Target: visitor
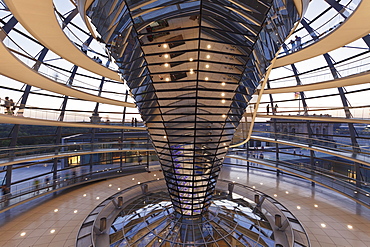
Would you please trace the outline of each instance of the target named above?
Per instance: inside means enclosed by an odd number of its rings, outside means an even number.
[[[302,48],[301,43],[301,37],[300,37],[296,35],[295,38],[296,45],[295,49],[298,50]]]
[[[10,104],[10,114],[8,115],[14,115],[15,105],[13,99],[11,99],[9,100]]]
[[[266,110],[268,116],[269,114],[270,108],[269,103],[266,107]]]
[[[81,48],[82,52],[85,52],[83,53],[87,54],[88,48],[88,46],[87,41],[83,43]]]
[[[50,179],[49,176],[46,176],[45,179],[45,186],[47,189],[48,192],[49,190]]]
[[[39,189],[40,181],[36,178],[34,181],[34,194],[39,194]]]
[[[294,52],[296,48],[296,44],[294,40],[291,40],[290,42],[291,48],[291,52]]]
[[[10,109],[11,107],[9,97],[5,97],[5,101],[4,105],[6,109],[6,114],[11,115],[11,110]]]

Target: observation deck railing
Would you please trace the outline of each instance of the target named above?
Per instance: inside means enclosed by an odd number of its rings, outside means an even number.
[[[7,163],[13,164],[25,162],[33,160],[38,160],[49,159],[55,157],[75,156],[77,155],[88,154],[94,152],[98,153],[107,152],[139,151],[141,150],[150,151],[154,151],[152,144],[147,142],[128,141],[124,141],[121,143],[116,142],[86,143],[77,143],[58,145],[37,145],[8,148],[0,148],[0,166],[8,165]]]
[[[366,51],[341,61],[334,63],[336,71],[340,74],[341,78],[339,80],[346,77],[356,75],[361,75],[369,72],[370,68],[370,52]],[[326,66],[318,68],[298,74],[300,80],[303,85],[325,82],[326,81],[334,80],[332,73],[329,66]],[[291,75],[280,78],[271,78],[270,81],[272,88],[293,86],[297,86],[297,80],[295,75]],[[356,80],[355,76],[352,80]]]
[[[49,182],[45,182],[45,176],[52,176],[52,172],[40,174],[38,174],[25,180],[20,180],[11,185],[11,192],[2,196],[0,199],[0,213],[15,206],[43,196],[45,196],[58,191],[87,183],[104,179],[148,171],[147,164],[126,163],[122,166],[118,164],[114,167],[99,168],[99,164],[97,170],[91,171],[86,167],[86,172],[82,172],[78,175],[73,175],[70,170],[76,169],[72,167],[61,170],[58,170],[58,179],[50,179]],[[150,161],[149,165],[157,165],[158,161]],[[40,181],[36,184],[34,181]],[[83,166],[90,166],[87,164]]]
[[[273,160],[267,157],[262,159],[250,158],[246,158],[246,151],[239,150],[234,152],[236,155],[228,155],[226,158],[242,160],[242,163],[235,164],[232,162],[228,163],[231,165],[235,165],[244,167],[248,167],[247,162],[250,162],[249,167],[251,169],[263,169],[259,166],[266,166],[278,170],[283,173],[289,173],[319,184],[328,188],[336,191],[370,208],[370,187],[368,183],[362,183],[360,187],[355,185],[356,180],[333,172],[332,171],[317,167],[312,167],[311,165],[300,163],[298,164],[281,160]]]

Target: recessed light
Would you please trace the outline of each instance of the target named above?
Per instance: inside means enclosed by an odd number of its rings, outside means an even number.
[[[236,178],[239,179],[239,177]]]
[[[297,209],[301,209],[301,207],[299,206],[297,206]]]
[[[224,86],[227,84],[224,82],[222,82],[221,85]]]
[[[257,187],[253,186],[251,187],[254,189]]]
[[[74,210],[75,215],[78,211],[79,210]]]
[[[225,96],[225,93],[221,93],[221,96]]]
[[[167,54],[165,54],[164,57],[167,58],[170,56]]]
[[[51,234],[55,233],[55,229],[53,229],[51,230],[50,231]]]
[[[112,187],[112,184],[109,184],[109,187]]]
[[[166,135],[162,137],[164,138],[168,137],[166,136]]]
[[[316,204],[313,206],[316,208],[319,206]]]
[[[325,223],[321,223],[321,227],[324,228],[326,227],[326,224]]]
[[[289,192],[287,191],[284,193],[289,194]]]
[[[119,191],[122,189],[120,188],[116,189]]]
[[[83,197],[86,197],[88,195],[84,194],[83,193]]]
[[[153,175],[156,176],[156,174]]]
[[[132,178],[132,180],[135,180],[135,178]]]
[[[58,209],[54,209],[54,212],[58,212]]]
[[[206,58],[209,59],[210,57],[210,55],[207,55]]]
[[[223,113],[222,118],[226,118],[226,115],[224,114]]]
[[[163,48],[167,48],[168,46],[169,45],[165,44],[164,43]]]
[[[207,48],[210,49],[211,47],[211,45],[207,45]]]
[[[100,198],[101,197],[96,197],[96,200],[99,200]]]
[[[170,65],[167,63],[165,63],[164,66],[167,67]]]
[[[210,79],[207,77],[205,77],[205,80],[208,81]]]
[[[22,232],[20,235],[21,237],[22,235],[22,237],[26,235],[26,232]]]
[[[211,67],[207,64],[204,66],[207,68]]]
[[[277,197],[277,194],[274,194],[274,197]]]
[[[193,58],[190,58],[189,61],[192,62],[193,60]]]
[[[170,81],[170,79],[168,78],[164,79],[167,81]]]
[[[260,184],[261,185],[263,185],[262,181]]]
[[[137,183],[140,184],[140,182]]]
[[[351,225],[347,225],[348,230],[349,229],[353,229],[353,226]]]

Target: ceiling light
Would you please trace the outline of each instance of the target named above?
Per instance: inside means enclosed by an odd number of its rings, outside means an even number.
[[[301,207],[299,206],[297,206],[297,209],[301,209]]]
[[[205,80],[208,81],[210,79],[207,77],[205,77]]]
[[[204,66],[207,68],[209,68],[209,65],[207,64]]]
[[[74,210],[75,215],[78,211],[79,210]]]
[[[164,66],[167,67],[170,65],[167,63],[165,63]]]
[[[122,190],[120,189],[122,188],[118,188],[118,191]]]
[[[209,59],[210,57],[210,55],[207,55],[206,58]]]
[[[83,197],[86,197],[86,194],[83,194]]]
[[[165,54],[164,57],[167,58],[170,56],[167,54]]]
[[[289,192],[287,191],[284,193],[289,194]]]
[[[132,180],[135,180],[135,178],[132,178]]]
[[[225,103],[226,102],[225,99],[221,99],[223,100],[220,102]]]
[[[192,62],[193,60],[193,58],[190,58],[189,61]]]
[[[227,84],[224,82],[222,82],[221,85],[224,86]]]
[[[109,184],[109,187],[112,187],[112,184]]]
[[[353,226],[351,225],[347,225],[348,230],[349,229],[353,229]]]
[[[326,224],[322,223],[321,222],[321,227],[324,228],[326,227]]]
[[[316,208],[319,206],[316,204],[313,206]]]
[[[223,113],[222,118],[226,118],[226,115],[224,114]]]
[[[207,48],[210,49],[211,47],[211,45],[207,45]]]
[[[58,209],[54,209],[54,212],[58,212]]]
[[[274,197],[277,197],[277,194],[274,194]]]
[[[164,79],[167,81],[170,81],[170,79],[168,78]]]
[[[21,237],[22,235],[22,237],[26,235],[26,232],[22,232],[20,235]]]
[[[163,48],[167,48],[168,46],[169,45],[165,44],[164,43]]]
[[[99,200],[100,198],[101,197],[96,197],[96,200]]]
[[[55,233],[55,229],[53,229],[51,230],[50,231],[51,234]]]

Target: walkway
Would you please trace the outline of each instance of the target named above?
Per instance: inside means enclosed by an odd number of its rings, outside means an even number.
[[[73,89],[63,84],[59,83],[44,76],[40,74],[25,64],[14,56],[9,49],[5,46],[3,42],[0,42],[0,74],[21,82],[27,83],[29,85],[37,87],[48,91],[81,99],[100,103],[127,107],[136,108],[135,104],[111,99],[98,96]],[[36,4],[40,1],[35,1]]]
[[[112,153],[131,152],[140,152],[155,151],[151,144],[139,144],[135,147],[126,147],[132,144],[122,144],[125,146],[121,149],[118,148],[118,142],[113,143],[89,143],[77,144],[61,145],[41,147],[29,147],[28,150],[22,150],[22,148],[14,148],[13,152],[8,149],[6,151],[0,150],[3,156],[8,157],[6,158],[0,159],[0,167],[22,163],[43,160],[48,160],[53,158],[57,158],[78,156],[92,154]],[[112,146],[117,146],[114,148],[99,148],[98,149],[99,145]],[[55,154],[55,150],[59,147],[61,149],[67,149],[67,150],[56,153]],[[40,155],[40,153],[45,149],[45,153]],[[14,155],[14,158],[10,158],[12,153]],[[17,153],[18,151],[20,154],[17,158]],[[70,150],[68,150],[69,146]]]
[[[370,33],[370,22],[368,21],[369,17],[370,1],[362,0],[359,4],[357,8],[343,23],[329,34],[322,38],[316,41],[311,45],[292,53],[278,58],[273,66],[276,68],[279,67],[284,66],[306,60],[323,54],[341,47],[350,43]]]
[[[307,182],[289,177],[284,175],[277,178],[274,174],[252,170],[248,173],[246,169],[224,166],[219,179],[235,181],[255,188],[275,198],[290,210],[303,224],[308,233],[313,247],[332,247],[336,246],[357,247],[363,247],[370,246],[370,210],[336,193],[319,186],[311,187]],[[116,192],[133,185],[158,178],[163,178],[162,174],[157,172],[142,173],[100,182],[76,188],[46,201],[32,202],[32,206],[23,205],[19,208],[15,208],[0,216],[0,246],[13,247],[17,246],[22,247],[26,246],[51,247],[74,246],[78,231],[84,219],[97,205]]]
[[[312,115],[308,116],[302,115],[273,115],[261,114],[257,114],[256,118],[267,118],[276,119],[297,120],[305,120],[314,121],[327,122],[346,123],[350,123],[369,124],[370,126],[370,119],[357,119],[353,118],[349,119],[349,118],[334,117],[330,117],[323,115],[324,116],[316,115],[317,116]],[[250,112],[245,114],[246,118],[251,116]]]
[[[255,136],[251,136],[250,140],[251,139],[266,142],[282,144],[295,147],[303,148],[308,150],[312,150],[318,152],[327,154],[345,159],[350,160],[354,162],[360,163],[366,166],[370,166],[370,157],[365,155],[353,153],[354,152],[347,152],[343,149],[339,150],[332,149],[331,147],[321,147],[313,145],[309,146],[308,144],[304,144],[291,141],[280,140],[276,140],[272,138]]]
[[[19,116],[16,116],[0,114],[0,124],[17,124],[30,125],[53,126],[70,127],[87,128],[91,128],[112,129],[116,129],[123,130],[121,129],[134,130],[140,130],[145,131],[147,127],[135,127],[119,125],[115,125],[102,123],[103,124],[97,124],[81,122],[68,122],[48,120],[32,118]]]
[[[40,0],[36,1],[20,0],[6,0],[4,1],[13,14],[26,30],[46,47],[55,53],[74,64],[87,70],[113,80],[120,81],[121,80],[117,72],[111,70],[96,62],[90,58],[72,43],[62,30],[56,18],[53,2],[52,0]]]
[[[265,89],[262,94],[267,94],[288,93],[303,92],[310,91],[328,89],[348,86],[365,84],[370,82],[370,71],[365,71],[367,72],[364,72],[348,76],[337,79],[315,83],[308,84],[304,85],[299,85],[286,87],[282,87],[269,89]]]

